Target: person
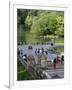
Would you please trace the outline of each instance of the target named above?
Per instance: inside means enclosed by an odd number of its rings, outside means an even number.
[[[40,49],[38,47],[38,55],[40,53]]]
[[[23,56],[23,60],[27,61],[27,55],[25,53]]]
[[[47,50],[45,51],[47,56],[48,53]]]
[[[40,48],[40,53],[41,55],[42,51]]]
[[[61,60],[61,64],[65,63],[64,62],[64,55],[62,55]]]
[[[44,48],[42,48],[42,55],[44,52]]]
[[[37,55],[37,48],[35,51],[35,55]]]
[[[60,63],[60,58],[57,54],[57,63]]]
[[[56,58],[55,58],[53,63],[54,65],[54,69],[56,69]]]
[[[18,48],[17,54],[20,56],[20,50]]]

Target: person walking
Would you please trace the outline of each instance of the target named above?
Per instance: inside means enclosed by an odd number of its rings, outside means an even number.
[[[35,51],[35,55],[37,55],[37,48]]]
[[[44,54],[44,48],[42,48],[42,54]]]
[[[38,56],[40,52],[40,51],[39,47],[38,50]]]
[[[60,58],[57,54],[57,64],[61,63],[60,62]]]
[[[48,53],[47,50],[45,51],[47,56]]]
[[[54,65],[54,69],[56,69],[56,58],[55,58],[53,63]]]
[[[17,52],[18,56],[20,56],[20,52],[19,48]]]

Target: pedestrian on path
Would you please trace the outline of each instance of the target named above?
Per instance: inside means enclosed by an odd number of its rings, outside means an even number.
[[[57,56],[57,64],[60,64],[60,58],[61,57]]]
[[[56,58],[55,58],[53,63],[54,65],[54,69],[56,69]]]
[[[17,54],[20,56],[20,50],[18,48]]]
[[[37,48],[35,51],[35,55],[37,55]]]

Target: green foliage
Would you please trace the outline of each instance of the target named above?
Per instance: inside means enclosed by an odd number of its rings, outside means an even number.
[[[58,16],[60,17],[57,17],[57,23],[56,27],[57,29],[55,33],[55,34],[60,35],[64,35],[64,18],[62,16]]]
[[[18,81],[23,80],[33,80],[33,78],[25,68],[20,62],[18,59],[17,66],[17,80],[20,80]]]
[[[22,9],[18,9],[17,12],[17,23],[18,27],[22,25],[23,25],[23,32],[20,32],[18,33],[18,39],[19,41],[22,40],[25,42],[32,41],[30,42],[35,41],[35,37],[50,35],[64,36],[64,12],[62,11],[58,11],[44,10],[34,10]],[[31,35],[34,34],[33,36],[34,36],[33,38]],[[20,33],[21,33],[23,34],[21,35]]]
[[[64,52],[64,47],[62,46],[56,46],[58,47],[54,47],[53,50],[60,53],[63,52]]]

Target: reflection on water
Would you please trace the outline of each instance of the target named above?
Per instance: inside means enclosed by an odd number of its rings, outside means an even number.
[[[21,41],[21,44],[47,44],[49,42],[62,43],[64,43],[64,38],[60,37],[54,37],[56,36],[44,38],[44,36],[39,36],[35,34],[32,34],[28,32],[18,32],[17,36],[18,42],[19,44]],[[50,36],[52,35],[47,35]]]

